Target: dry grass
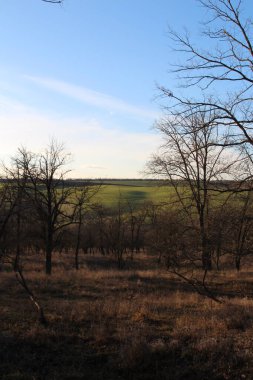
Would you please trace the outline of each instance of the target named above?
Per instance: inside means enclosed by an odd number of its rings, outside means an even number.
[[[191,291],[186,284],[174,280],[149,257],[143,256],[126,266],[125,270],[119,271],[112,260],[95,256],[87,257],[82,269],[77,272],[71,268],[71,260],[63,256],[58,256],[52,277],[46,276],[43,272],[42,262],[31,257],[25,264],[27,280],[44,306],[49,325],[45,327],[38,324],[35,313],[22,289],[16,282],[12,272],[1,272],[0,279],[0,318],[1,322],[0,343],[0,379],[58,380],[63,379],[192,379],[196,380],[213,379],[252,379],[253,359],[253,299],[244,297],[227,298],[223,295],[225,290],[230,294],[243,289],[244,294],[252,285],[251,274],[249,270],[238,275],[231,272],[214,275],[217,286],[222,290],[224,303],[218,304]]]

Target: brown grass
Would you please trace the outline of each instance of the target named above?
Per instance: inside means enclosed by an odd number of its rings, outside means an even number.
[[[0,275],[0,318],[1,322],[0,341],[0,379],[58,380],[63,379],[191,379],[252,379],[253,361],[253,299],[242,295],[253,285],[249,268],[240,275],[231,272],[214,274],[215,287],[220,288],[224,303],[220,304],[196,294],[185,284],[172,278],[166,271],[159,268],[153,258],[142,255],[133,262],[127,264],[125,270],[118,270],[112,259],[88,255],[80,271],[71,270],[72,262],[70,257],[59,256],[55,257],[56,264],[51,278],[43,273],[42,261],[30,257],[24,264],[25,272],[28,282],[43,304],[50,325],[43,327],[37,321],[37,316],[24,291],[17,283],[12,272],[3,271]],[[229,298],[224,295],[225,290],[229,295],[238,293],[237,297]]]

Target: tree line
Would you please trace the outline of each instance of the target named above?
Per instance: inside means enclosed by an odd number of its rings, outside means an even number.
[[[83,186],[69,186],[69,182],[64,180],[68,174],[67,165],[69,157],[62,145],[53,140],[43,153],[37,154],[21,148],[12,160],[10,165],[3,168],[3,179],[0,190],[0,270],[11,267],[18,281],[25,290],[38,311],[41,322],[46,323],[43,309],[26,280],[25,262],[29,259],[35,261],[44,257],[46,275],[51,275],[53,271],[54,256],[56,252],[66,256],[74,269],[79,270],[87,254],[98,254],[112,257],[120,269],[127,268],[129,263],[144,253],[154,258],[154,262],[160,263],[170,272],[188,282],[199,292],[215,299],[207,285],[207,271],[234,268],[239,271],[244,262],[253,256],[253,204],[251,179],[239,181],[237,177],[244,176],[251,164],[243,152],[240,153],[240,159],[233,154],[223,161],[224,147],[207,146],[213,132],[208,123],[205,128],[197,124],[209,115],[198,114],[198,118],[183,127],[194,129],[194,133],[184,133],[179,129],[174,129],[174,119],[169,136],[176,155],[169,155],[165,161],[165,151],[161,156],[154,156],[147,166],[150,171],[158,173],[159,177],[165,174],[170,189],[167,201],[162,203],[144,202],[140,205],[119,197],[117,207],[109,208],[97,202],[95,196],[102,186],[84,182]],[[222,180],[224,174],[231,176],[227,181]],[[192,277],[196,271],[201,277]]]
[[[168,158],[162,150],[162,156],[154,156],[147,166],[149,170],[167,178],[169,189],[167,201],[161,202],[144,202],[140,205],[119,197],[117,207],[109,208],[97,202],[95,197],[102,185],[84,182],[83,186],[70,186],[66,180],[68,156],[65,152],[63,146],[53,140],[43,153],[37,154],[30,152],[23,148],[19,150],[17,156],[13,158],[10,166],[4,168],[4,178],[0,191],[0,250],[2,262],[12,260],[14,271],[19,267],[23,256],[36,254],[45,256],[45,272],[50,275],[52,271],[53,253],[57,251],[73,256],[73,267],[79,270],[80,264],[79,255],[98,252],[104,255],[113,255],[117,260],[119,268],[123,268],[125,259],[133,259],[141,250],[152,253],[160,261],[165,261],[168,268],[196,266],[204,270],[219,269],[222,264],[220,260],[222,256],[232,257],[237,270],[240,270],[242,258],[252,254],[252,229],[253,225],[251,180],[240,182],[238,178],[245,175],[250,164],[243,152],[238,156],[233,154],[229,157],[223,147],[208,146],[209,141],[214,141],[213,131],[204,119],[207,115],[201,115],[201,120],[197,119],[184,126],[184,133],[172,123],[170,132],[171,144]],[[229,180],[223,181],[224,174],[230,176]],[[205,127],[198,125],[200,121],[206,123]],[[161,183],[165,186],[164,179]]]

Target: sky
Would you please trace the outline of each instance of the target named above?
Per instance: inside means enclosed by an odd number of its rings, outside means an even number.
[[[71,153],[71,177],[86,178],[136,178],[143,177],[143,170],[147,161],[160,145],[160,137],[152,127],[162,114],[157,85],[164,85],[172,90],[177,86],[176,80],[169,72],[170,64],[177,61],[176,53],[171,49],[168,33],[169,26],[180,32],[186,28],[194,35],[200,30],[200,23],[207,14],[196,0],[64,0],[64,5],[54,5],[38,0],[9,0],[0,2],[0,132],[0,159],[5,161],[16,154],[17,150],[21,146],[33,151],[42,151],[52,138],[64,144],[66,151]]]

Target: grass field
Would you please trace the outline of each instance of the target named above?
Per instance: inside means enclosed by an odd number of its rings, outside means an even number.
[[[137,208],[146,202],[152,202],[155,204],[170,203],[172,199],[175,200],[175,189],[170,185],[165,185],[164,181],[154,180],[127,180],[129,179],[121,180],[108,180],[105,179],[101,180],[73,180],[70,182],[72,187],[81,187],[81,183],[87,184],[91,183],[100,186],[98,193],[92,198],[92,201],[113,209],[117,206],[119,202],[125,203],[129,202],[133,206]],[[213,198],[217,204],[221,201],[225,200],[228,194],[228,193],[221,194],[212,192],[215,196]],[[185,185],[183,189],[186,189]]]
[[[96,201],[108,207],[116,207],[119,201],[120,200],[124,202],[129,202],[133,205],[140,205],[146,202],[151,201],[155,203],[159,203],[168,201],[170,196],[175,191],[170,187],[153,185],[143,186],[130,185],[110,184],[104,184],[101,189],[94,199]]]
[[[25,264],[27,279],[44,306],[49,323],[46,327],[39,325],[34,311],[21,287],[17,283],[13,273],[2,272],[0,278],[0,318],[1,322],[0,341],[0,380],[75,380],[79,379],[100,380],[104,379],[151,380],[181,380],[186,379],[199,380],[252,379],[253,363],[253,329],[252,268],[248,266],[239,274],[231,271],[216,273],[213,279],[214,285],[221,291],[223,303],[219,304],[196,294],[185,284],[171,277],[166,271],[159,267],[155,258],[143,254],[126,264],[125,270],[118,270],[112,258],[97,256],[86,256],[82,258],[82,268],[78,271],[74,271],[71,256],[55,256],[54,274],[49,279],[43,272],[43,262],[37,257],[30,257]]]
[[[114,185],[108,184],[104,184],[101,188],[98,193],[93,199],[94,202],[97,202],[105,206],[110,208],[115,209],[120,202],[127,204],[129,202],[130,205],[138,208],[146,202],[152,202],[155,204],[173,204],[177,199],[175,191],[172,186],[164,186],[152,185],[146,186],[120,185],[116,184]],[[224,202],[227,199],[228,193],[223,194],[214,192],[212,194],[212,201],[214,205],[218,206]],[[184,195],[185,200],[186,200],[185,196],[192,198],[189,189],[187,195],[187,189]]]

